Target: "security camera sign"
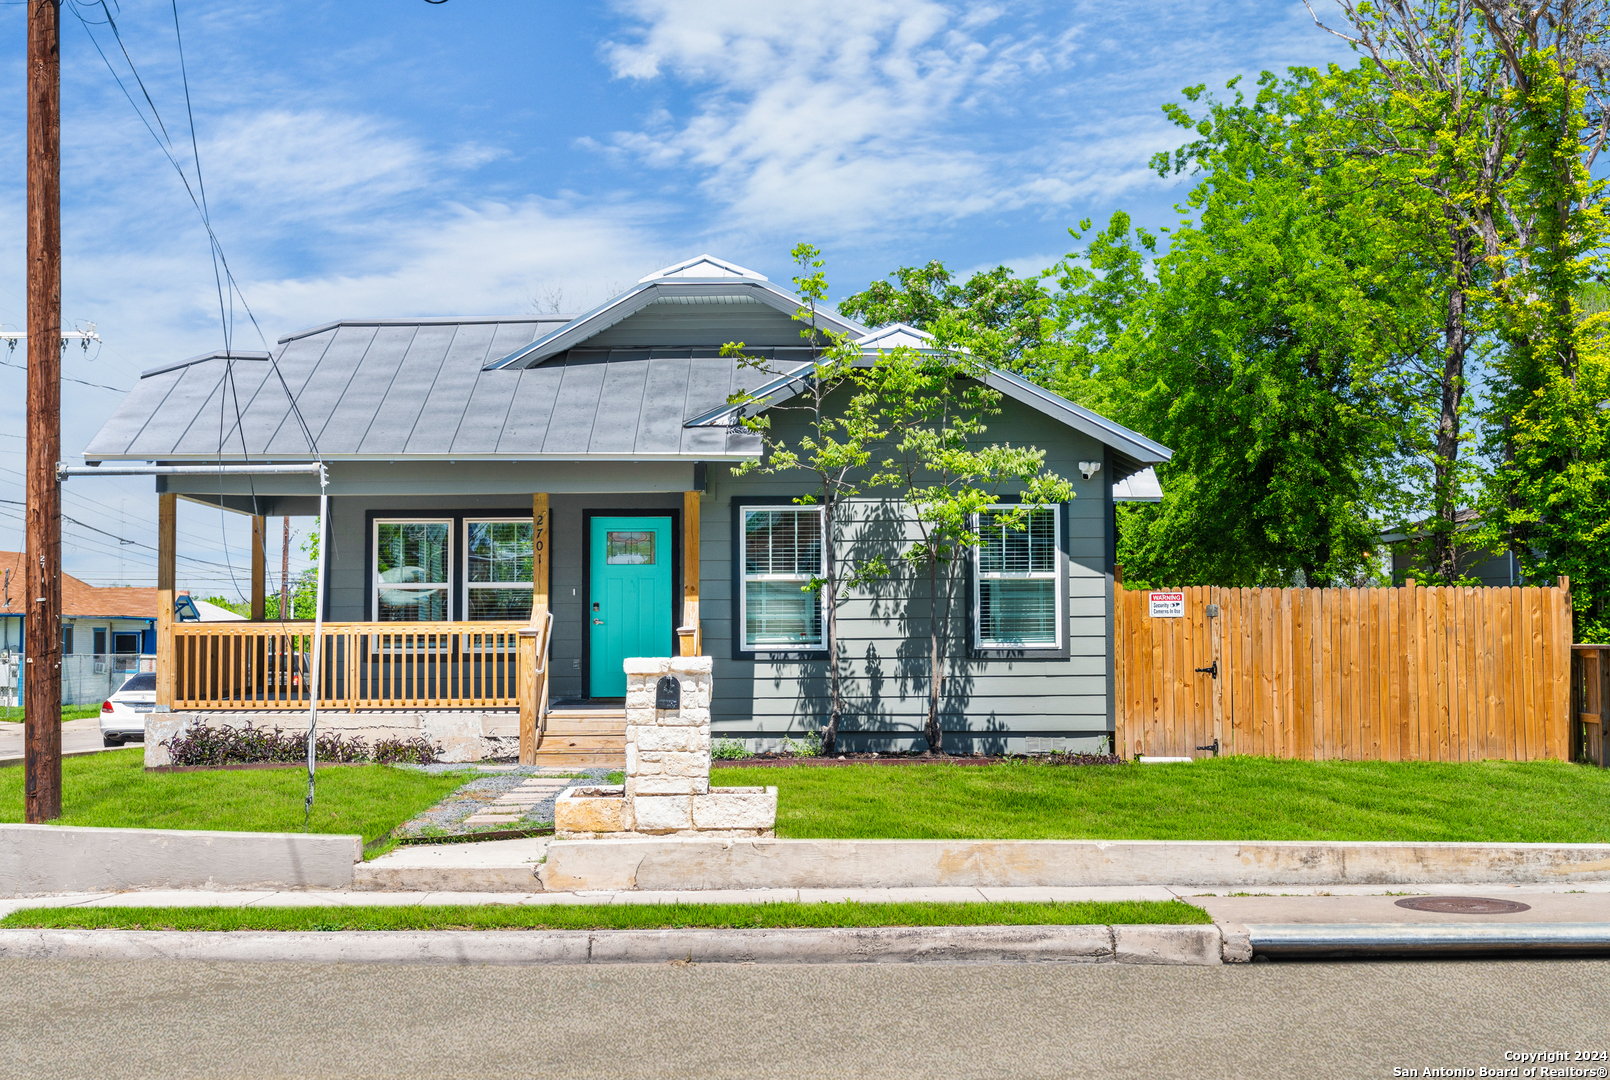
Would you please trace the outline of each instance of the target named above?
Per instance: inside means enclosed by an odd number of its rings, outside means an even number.
[[[1185,599],[1183,592],[1162,592],[1154,591],[1148,593],[1149,611],[1151,618],[1182,618],[1184,614]]]

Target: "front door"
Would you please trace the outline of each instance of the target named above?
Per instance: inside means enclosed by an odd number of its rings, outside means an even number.
[[[592,516],[589,543],[589,696],[596,698],[624,698],[627,686],[622,661],[628,657],[672,656],[673,638],[673,583],[672,519],[668,517],[612,517]]]

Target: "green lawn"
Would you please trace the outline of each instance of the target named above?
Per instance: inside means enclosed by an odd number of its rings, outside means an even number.
[[[1038,903],[835,903],[548,905],[239,908],[199,907],[103,907],[44,908],[18,911],[0,921],[0,928],[60,928],[218,931],[520,929],[592,930],[701,927],[726,928],[1015,925],[1202,924],[1212,921],[1201,908],[1176,900],[1154,901]]]
[[[70,705],[61,707],[61,720],[66,721],[98,716],[101,710],[100,703],[86,705]],[[22,723],[25,719],[23,706],[5,706],[0,708],[0,721]]]
[[[303,830],[306,775],[301,769],[284,769],[161,773],[144,771],[142,748],[65,758],[63,762],[63,815],[57,824],[77,826],[299,832]],[[325,767],[318,771],[317,794],[309,825],[312,832],[360,834],[370,842],[435,803],[469,778],[463,774],[429,774],[384,765]],[[0,822],[22,822],[24,768],[0,768]]]
[[[712,775],[717,785],[776,785],[779,789],[778,836],[801,838],[994,838],[1209,839],[1549,842],[1610,842],[1610,770],[1556,762],[1464,764],[1290,761],[1227,756],[1188,764],[1067,767],[1033,764],[978,766],[887,766],[719,768]]]

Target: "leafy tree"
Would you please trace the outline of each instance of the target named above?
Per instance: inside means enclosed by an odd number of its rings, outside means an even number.
[[[984,385],[985,364],[966,353],[945,349],[922,351],[901,347],[879,356],[864,384],[876,401],[876,424],[894,436],[893,456],[884,460],[870,484],[894,490],[913,514],[918,537],[902,554],[911,567],[927,574],[930,598],[928,703],[924,731],[929,753],[943,753],[943,735],[939,718],[953,601],[970,553],[980,545],[979,520],[1009,487],[1021,490],[1021,502],[994,519],[1010,528],[1025,529],[1032,508],[1068,502],[1072,497],[1071,483],[1043,470],[1045,451],[987,441],[985,418],[999,413],[1000,393]],[[944,337],[966,337],[963,319],[954,313],[941,317],[936,327]]]
[[[1181,159],[1160,155],[1153,164],[1162,173],[1188,164],[1201,178],[1180,210],[1194,217],[1176,228],[1150,279],[1143,270],[1158,241],[1120,215],[1059,268],[1060,357],[1053,387],[1166,443],[1176,456],[1158,470],[1166,493],[1160,506],[1128,511],[1122,519],[1121,554],[1133,580],[1231,585],[1352,582],[1365,579],[1378,519],[1403,513],[1403,460],[1412,452],[1417,371],[1428,348],[1427,298],[1436,296],[1435,267],[1400,245],[1402,223],[1414,214],[1394,188],[1339,169],[1317,152],[1312,137],[1327,124],[1338,88],[1305,71],[1284,82],[1265,73],[1254,100],[1210,101],[1199,119],[1177,106],[1169,114],[1199,135]],[[1190,103],[1201,100],[1201,86],[1185,92]]]
[[[797,379],[800,393],[784,404],[771,404],[744,389],[728,398],[730,405],[766,407],[749,416],[739,409],[741,427],[762,439],[763,456],[735,467],[733,475],[807,473],[815,477],[816,490],[794,501],[823,508],[824,573],[811,579],[804,590],[823,599],[827,617],[826,640],[830,696],[828,720],[822,731],[823,754],[833,754],[843,711],[843,699],[837,613],[847,589],[887,571],[878,559],[862,563],[847,575],[838,562],[837,540],[847,501],[862,492],[865,467],[872,461],[872,447],[884,437],[873,396],[865,390],[860,350],[851,336],[823,328],[818,313],[828,291],[819,248],[801,243],[790,252],[801,272],[792,279],[804,303],[795,318],[806,324],[800,335],[814,350],[814,360],[806,369],[780,373],[771,359],[746,356],[743,342],[725,344],[721,355],[738,357],[741,367],[772,378],[789,373]],[[796,416],[803,421],[804,433],[794,442],[772,430],[773,417],[788,420]]]
[[[868,288],[841,301],[837,308],[843,313],[875,327],[899,322],[930,331],[947,315],[959,316],[971,331],[972,348],[980,351],[994,364],[1021,370],[1031,365],[1031,357],[1043,341],[1042,324],[1051,311],[1050,298],[1038,279],[1019,279],[1004,265],[972,275],[964,284],[954,283],[954,274],[936,259],[920,267],[902,267],[890,275],[898,284],[875,280]]]

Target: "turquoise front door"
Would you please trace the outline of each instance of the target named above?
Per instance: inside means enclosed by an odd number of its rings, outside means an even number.
[[[592,516],[589,541],[589,696],[596,698],[625,697],[626,683],[622,662],[627,657],[671,656],[673,647],[673,580],[672,519],[668,517],[610,517]]]

